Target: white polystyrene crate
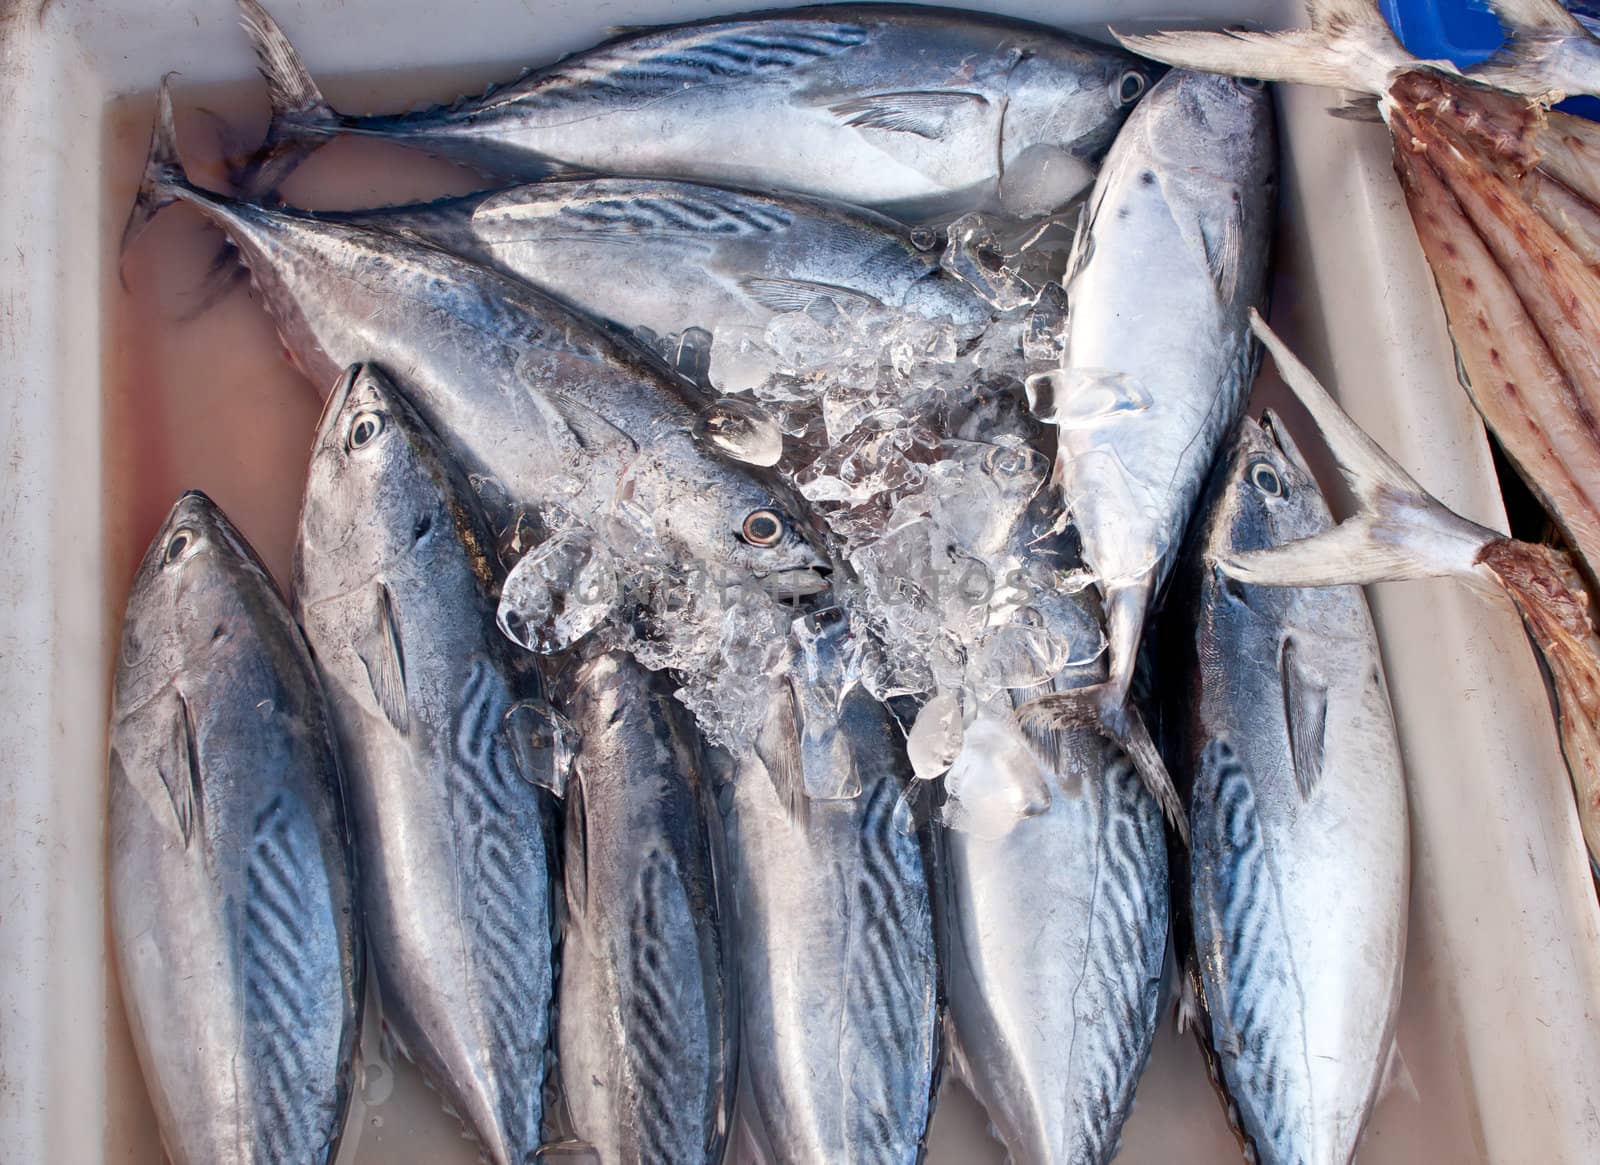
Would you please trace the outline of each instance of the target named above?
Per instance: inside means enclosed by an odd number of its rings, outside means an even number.
[[[0,422],[0,1112],[0,1162],[156,1164],[162,1158],[106,953],[104,799],[107,691],[131,547],[153,532],[110,525],[124,509],[107,484],[171,472],[171,450],[117,410],[106,428],[103,389],[118,354],[107,341],[118,285],[114,241],[128,205],[105,182],[110,99],[150,89],[161,72],[181,69],[183,85],[249,78],[252,64],[230,0],[16,0],[0,6],[0,347],[8,380]],[[1512,611],[1441,581],[1381,587],[1372,596],[1410,780],[1414,848],[1413,904],[1400,1040],[1417,1092],[1388,1097],[1376,1111],[1362,1161],[1592,1162],[1600,1159],[1600,1023],[1600,920],[1538,670]],[[1273,320],[1370,431],[1432,490],[1476,519],[1495,525],[1504,519],[1481,426],[1456,382],[1443,318],[1390,168],[1383,128],[1328,118],[1329,92],[1282,92],[1283,214]],[[532,64],[595,42],[609,26],[685,19],[751,4],[573,0],[277,0],[271,6],[322,79],[365,70],[478,65],[519,53]],[[1126,1136],[1122,1162],[1230,1162],[1239,1155],[1191,1042],[1164,1027]],[[474,1154],[412,1076],[374,1071],[365,1093],[378,1103],[355,1112],[345,1160],[396,1165],[472,1161]],[[1249,3],[1034,1],[983,6],[1086,30],[1156,16],[1210,23],[1294,23],[1296,14]],[[936,1165],[999,1162],[973,1101],[947,1084],[928,1156]]]

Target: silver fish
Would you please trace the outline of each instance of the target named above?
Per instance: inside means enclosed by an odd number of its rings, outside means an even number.
[[[502,638],[495,628],[493,544],[468,486],[433,435],[386,378],[370,367],[355,367],[335,386],[314,444],[295,555],[295,606],[323,680],[341,745],[368,935],[388,1029],[476,1136],[492,1165],[522,1165],[539,1151],[554,974],[552,856],[544,786],[557,782],[555,749],[535,661]]]
[[[794,518],[779,483],[751,467],[724,462],[693,435],[699,417],[668,375],[640,351],[606,335],[536,289],[433,247],[393,233],[227,199],[189,184],[177,155],[169,97],[164,85],[146,180],[128,227],[130,238],[160,207],[187,200],[229,235],[263,293],[289,348],[313,382],[330,385],[349,363],[372,360],[403,379],[419,413],[450,446],[465,471],[497,482],[514,507],[546,513],[557,508],[591,524],[623,511],[649,516],[656,537],[673,557],[765,579],[773,590],[802,595],[823,589],[823,557]]]
[[[966,284],[942,270],[935,231],[912,230],[873,212],[807,197],[727,189],[686,181],[608,178],[553,180],[416,205],[320,214],[319,219],[399,232],[527,281],[591,316],[638,335],[681,373],[724,394],[758,388],[778,367],[776,354],[741,354],[741,342],[761,342],[766,325],[778,315],[829,304],[859,328],[908,316],[948,324],[962,343],[978,337],[992,321],[993,312]]]
[[[1102,1163],[1114,1155],[1154,1038],[1167,940],[1168,890],[1162,813],[1121,751],[1092,727],[1053,731],[1046,750],[1031,749],[1008,713],[1031,696],[1093,684],[1106,676],[1100,608],[1093,591],[1056,585],[1061,572],[1079,564],[1058,534],[1059,499],[1042,490],[1023,513],[992,503],[982,507],[993,516],[979,552],[1010,569],[1014,610],[997,603],[990,635],[1017,635],[1023,647],[993,680],[1019,685],[1027,666],[1065,667],[1042,687],[1015,687],[981,703],[946,776],[944,896],[951,944],[946,974],[955,1068],[987,1110],[992,1130],[1015,1162]],[[975,415],[969,430],[992,436],[996,417]],[[1036,812],[1019,817],[1006,802],[1034,796]],[[1027,444],[1009,448],[1006,460],[1029,454],[1044,462]],[[1022,501],[1035,493],[1023,478]]]
[[[1094,162],[1158,70],[1147,62],[1049,28],[985,14],[902,5],[851,5],[795,9],[630,32],[472,99],[412,114],[349,118],[330,108],[281,30],[255,0],[240,0],[243,22],[256,50],[274,110],[263,171],[251,183],[257,192],[268,188],[310,148],[342,132],[390,138],[492,172],[534,178],[571,169],[634,176],[682,177],[803,192],[855,204],[917,211],[987,203],[1022,217],[1054,210],[1088,185]]]
[[[249,545],[208,497],[191,491],[177,501],[139,567],[129,598],[115,678],[110,736],[109,887],[112,934],[128,1014],[166,1152],[175,1165],[264,1165],[281,1162],[328,1163],[337,1153],[350,1097],[364,969],[334,748],[320,686],[286,605]]]
[[[1263,297],[1274,202],[1275,147],[1270,96],[1256,83],[1174,70],[1159,82],[1127,122],[1099,175],[1066,285],[1071,306],[1062,368],[1031,380],[1036,410],[1059,427],[1057,477],[1104,597],[1111,652],[1108,684],[1045,698],[1038,707],[1097,705],[1100,716],[1126,744],[1134,743],[1124,708],[1147,612],[1169,573],[1216,450],[1241,413],[1256,363],[1246,312]]]
[[[558,1062],[574,1138],[592,1147],[603,1165],[721,1163],[731,1123],[737,1076],[737,996],[729,920],[714,879],[715,804],[702,773],[703,758],[684,712],[667,687],[623,653],[608,652],[585,659],[562,681],[563,705],[579,739],[565,799],[565,885],[567,912],[559,990]]]
[[[1295,446],[1271,415],[1261,426],[1247,418],[1213,481],[1209,511],[1184,570],[1180,662],[1192,677],[1175,712],[1178,728],[1177,769],[1190,778],[1192,841],[1188,892],[1199,992],[1222,1080],[1260,1160],[1271,1165],[1339,1165],[1352,1159],[1391,1056],[1404,959],[1409,873],[1407,805],[1401,762],[1372,621],[1358,587],[1278,588],[1238,582],[1224,575],[1217,561],[1294,542],[1333,528],[1327,506]]]
[[[931,1113],[938,1046],[938,989],[928,870],[919,840],[896,824],[906,773],[903,742],[882,706],[857,687],[846,696],[837,713],[838,745],[848,756],[861,791],[851,798],[811,801],[798,813],[779,794],[778,785],[754,753],[733,758],[724,789],[731,881],[736,907],[744,1040],[742,1054],[774,1165],[874,1163],[908,1165],[919,1160]],[[823,633],[845,634],[842,621]]]

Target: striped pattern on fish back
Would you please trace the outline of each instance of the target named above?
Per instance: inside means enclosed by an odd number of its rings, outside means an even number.
[[[552,967],[549,870],[540,793],[517,773],[499,729],[510,703],[503,678],[488,661],[475,658],[462,694],[454,744],[454,764],[448,766],[447,787],[458,844],[459,882],[468,896],[462,903],[461,923],[467,931],[481,1032],[498,1095],[494,1097],[507,1146],[515,1160],[538,1149],[540,1141]]]
[[[1082,973],[1073,1002],[1075,1099],[1080,1113],[1079,1132],[1070,1159],[1073,1165],[1100,1165],[1115,1156],[1134,1090],[1151,1051],[1166,944],[1167,906],[1165,841],[1161,813],[1127,760],[1118,753],[1103,773],[1104,789],[1098,797],[1094,835],[1098,841],[1093,913]]]
[[[557,223],[582,228],[586,234],[674,234],[705,235],[727,238],[768,234],[789,227],[793,216],[779,205],[707,187],[704,191],[690,189],[646,195],[632,191],[611,195],[596,195],[562,204]]]
[[[340,1025],[321,1022],[330,1007],[342,1015],[340,951],[321,852],[310,820],[286,793],[278,792],[257,812],[246,869],[240,968],[246,1057],[252,1070],[250,1102],[254,1110],[256,1143],[266,1161],[323,1162],[330,1148],[339,1097],[330,1080],[339,1069]],[[318,1047],[312,1040],[319,1035],[330,1037],[326,1047]]]
[[[643,100],[689,86],[780,74],[836,56],[866,43],[869,33],[863,26],[825,21],[788,20],[783,22],[711,25],[698,30],[674,30],[658,36],[634,38],[603,47],[534,75],[506,95],[521,109],[559,108],[603,100]]]
[[[706,1025],[707,1002],[702,995],[697,933],[679,869],[671,854],[657,844],[643,857],[630,916],[626,981],[621,985],[625,1052],[629,1086],[622,1123],[633,1130],[636,1154],[627,1160],[644,1165],[657,1162],[688,1162],[707,1159],[714,1134],[704,1123],[711,1054]]]
[[[1271,1161],[1298,1161],[1296,1129],[1304,1124],[1299,1112],[1305,1080],[1303,1007],[1275,878],[1270,866],[1250,778],[1235,752],[1222,740],[1207,744],[1192,804],[1214,806],[1211,812],[1194,814],[1194,924],[1211,1017],[1213,1043],[1230,1095],[1238,1108],[1244,1131]]]
[[[901,1165],[916,1160],[929,1115],[935,996],[935,975],[930,906],[922,854],[916,838],[903,835],[893,822],[900,795],[899,782],[884,774],[863,788],[859,827],[860,863],[854,874],[849,963],[842,969],[846,1020],[840,1059],[848,1095],[843,1097],[853,1164]]]

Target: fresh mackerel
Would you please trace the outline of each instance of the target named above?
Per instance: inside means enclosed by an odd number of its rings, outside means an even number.
[[[411,114],[349,117],[330,108],[281,30],[255,0],[240,0],[244,25],[256,48],[275,114],[256,191],[276,182],[309,149],[341,133],[389,138],[487,171],[527,179],[567,171],[692,179],[803,192],[854,204],[921,212],[986,204],[1020,216],[1049,213],[1088,185],[1094,163],[1160,68],[1119,51],[1046,27],[987,14],[909,5],[844,5],[790,9],[630,32],[474,98]]]
[[[334,749],[321,687],[287,607],[249,545],[208,497],[192,491],[178,500],[138,568],[124,619],[112,704],[108,822],[110,920],[117,967],[135,1043],[167,1154],[175,1165],[328,1165],[337,1154],[351,1092],[363,983],[362,943]]]
[[[495,625],[496,568],[490,535],[467,483],[445,455],[442,445],[380,372],[356,366],[335,387],[315,442],[295,553],[295,606],[328,693],[342,751],[369,940],[388,1029],[476,1137],[491,1165],[524,1165],[540,1151],[556,952],[547,794],[540,786],[558,784],[554,741],[535,660],[500,636]]]

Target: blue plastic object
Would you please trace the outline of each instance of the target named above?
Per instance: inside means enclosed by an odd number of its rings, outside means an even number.
[[[1379,0],[1380,10],[1403,44],[1412,54],[1425,59],[1447,59],[1464,69],[1489,57],[1504,43],[1504,33],[1486,0]],[[1570,99],[1558,106],[1562,111],[1600,121],[1600,99],[1585,96]],[[1595,4],[1576,3],[1566,5],[1572,10],[1588,17],[1600,10]]]

